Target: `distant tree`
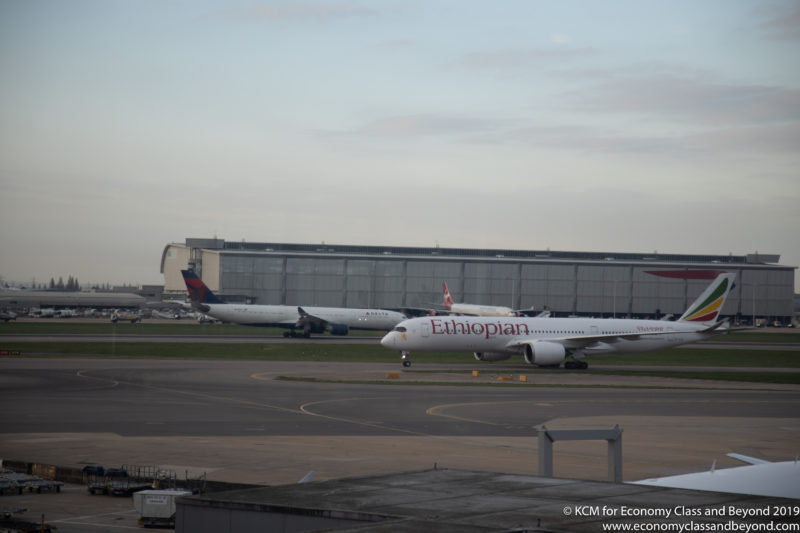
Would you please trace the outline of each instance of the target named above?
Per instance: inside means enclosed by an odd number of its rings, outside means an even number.
[[[56,284],[54,280],[55,279],[51,277],[50,283],[49,286],[50,289],[54,289],[56,288]]]
[[[59,289],[64,289],[65,287],[64,280],[63,282],[63,277],[60,276],[57,285],[56,283],[56,288]]]

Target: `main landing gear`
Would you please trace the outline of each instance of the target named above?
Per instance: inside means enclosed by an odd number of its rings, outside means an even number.
[[[310,331],[306,330],[303,331],[298,333],[293,328],[292,330],[283,332],[283,336],[286,338],[293,338],[297,337],[310,338]]]
[[[564,361],[564,369],[569,369],[584,370],[588,368],[588,364],[584,361]]]
[[[411,362],[409,356],[411,355],[407,352],[403,351],[402,353],[401,351],[402,363],[403,368],[407,368],[411,366]]]

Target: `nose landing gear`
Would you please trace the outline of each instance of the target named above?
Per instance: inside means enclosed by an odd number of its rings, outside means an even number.
[[[401,351],[402,365],[405,369],[406,368],[411,366],[410,355],[408,352],[404,351],[402,353]]]

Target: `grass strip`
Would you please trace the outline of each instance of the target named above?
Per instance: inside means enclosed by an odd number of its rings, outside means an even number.
[[[188,335],[207,336],[212,335],[261,336],[279,336],[289,330],[281,328],[257,327],[230,324],[204,324],[188,321],[176,321],[172,323],[154,323],[142,322],[138,323],[84,322],[71,321],[70,319],[54,319],[54,322],[16,322],[0,323],[0,339],[3,334],[47,335],[77,334],[92,335]],[[363,330],[351,330],[350,335],[355,336],[382,337],[386,332]]]
[[[62,356],[89,355],[117,357],[240,360],[244,359],[286,361],[359,362],[400,363],[399,354],[378,345],[342,344],[310,344],[294,342],[270,344],[246,343],[178,343],[162,342],[154,343],[117,341],[103,342],[4,342],[0,336],[0,350],[18,352],[24,356]],[[615,354],[593,356],[586,359],[592,369],[606,365],[691,367],[700,366],[772,368],[800,368],[800,350],[747,350],[693,349],[675,348],[668,350],[641,354],[619,355]],[[411,354],[414,365],[427,363],[470,364],[490,368],[510,363],[522,363],[521,357],[513,356],[507,362],[487,363],[477,361],[468,353],[420,353]]]
[[[123,322],[115,324],[107,321],[85,322],[69,319],[53,319],[52,321],[32,322],[16,322],[0,323],[0,335],[5,334],[111,334],[126,335],[130,334],[163,335],[224,335],[269,336],[281,335],[286,329],[253,327],[233,324],[202,324],[188,320],[170,322],[149,323],[146,318],[144,322],[134,324]],[[740,331],[712,337],[711,342],[756,343],[800,344],[800,333],[789,332],[781,333],[765,332],[758,330]],[[352,330],[349,335],[357,336],[380,337],[386,332],[378,331],[368,331]]]
[[[800,368],[800,349],[796,350],[718,349],[673,348],[667,350],[663,350],[639,354],[614,354],[591,356],[586,359],[591,368],[604,365],[648,365],[688,367],[693,366],[748,367]]]
[[[590,370],[591,374],[623,376],[640,376],[719,381],[750,382],[781,384],[800,384],[800,372],[727,372],[723,370],[719,372],[694,372],[690,370],[684,371],[668,371],[656,370],[652,371],[620,370]]]

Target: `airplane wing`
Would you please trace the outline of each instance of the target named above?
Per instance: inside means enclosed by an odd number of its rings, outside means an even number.
[[[302,307],[298,306],[297,310],[299,315],[295,325],[298,329],[308,329],[312,331],[324,331],[328,325],[328,321],[310,314],[305,311]]]
[[[522,337],[512,340],[506,347],[510,349],[537,342],[544,342],[560,344],[567,349],[572,351],[596,348],[601,348],[605,345],[612,345],[615,343],[623,341],[635,341],[650,336],[660,336],[681,335],[687,333],[684,331],[660,331],[645,331],[634,333],[619,333],[570,336],[558,338],[534,338]],[[697,332],[710,332],[716,330],[727,323],[723,320]]]
[[[395,308],[388,308],[386,309],[399,312],[410,318],[425,316],[448,316],[452,314],[451,311],[444,309],[439,309],[439,306],[434,305],[428,308],[407,307]],[[470,316],[478,316],[476,315],[462,313],[458,313],[459,315]]]
[[[299,315],[294,327],[301,329],[307,333],[319,333],[328,332],[333,335],[347,335],[350,327],[346,324],[334,323],[317,316],[307,313],[302,307],[298,306],[297,311]]]
[[[732,457],[750,463],[744,466],[720,469],[716,469],[716,460],[709,471],[640,480],[631,483],[633,484],[743,494],[800,499],[800,464],[797,460],[774,463],[737,454],[729,454]]]
[[[521,309],[513,310],[513,313],[517,316],[527,316],[541,318],[547,318],[551,316],[551,311],[546,309],[541,311],[537,311],[532,308],[527,309]]]

